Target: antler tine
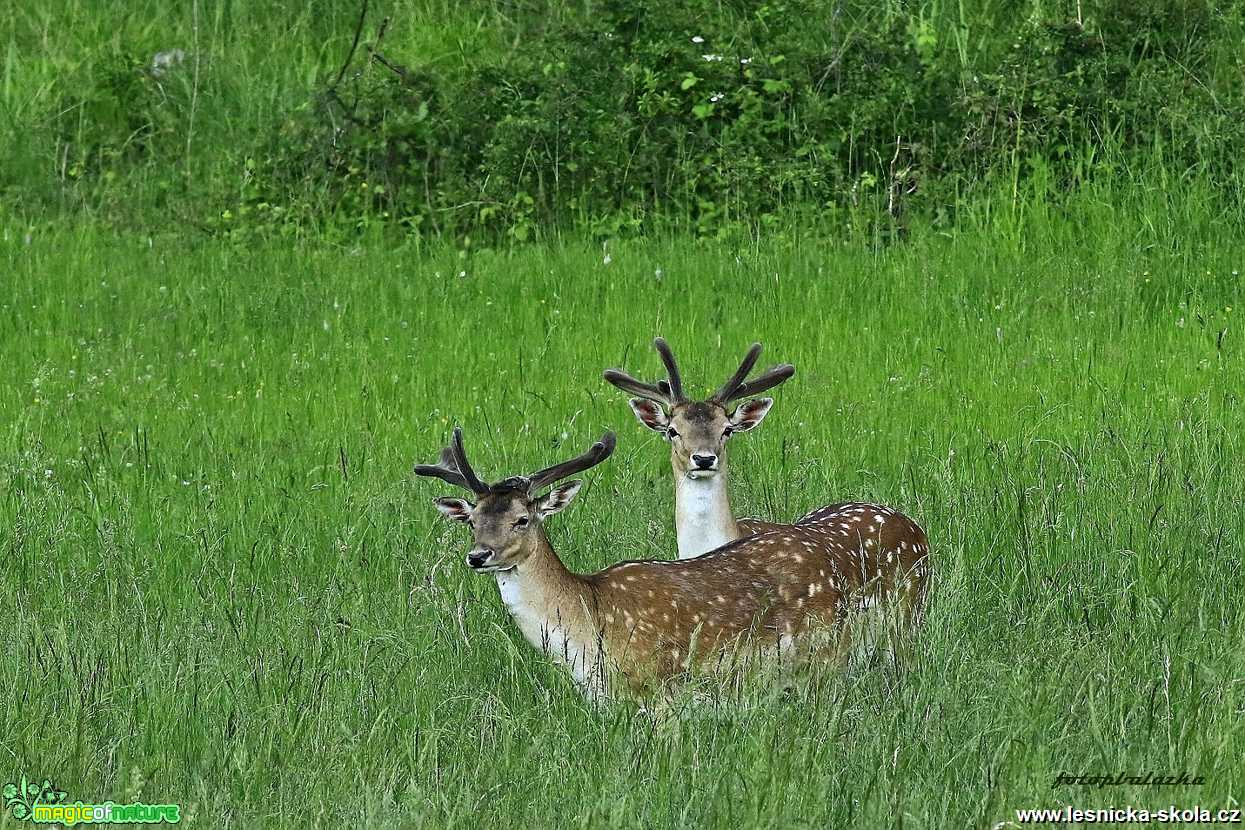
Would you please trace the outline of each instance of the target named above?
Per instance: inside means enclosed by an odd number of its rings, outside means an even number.
[[[418,475],[438,478],[454,486],[466,489],[470,489],[462,475],[457,470],[454,465],[452,451],[448,447],[442,450],[437,464],[416,464],[413,471]]]
[[[534,493],[544,487],[557,481],[588,469],[600,463],[609,457],[615,449],[616,437],[614,432],[608,430],[603,436],[581,455],[569,460],[544,469],[528,477],[528,493]]]
[[[728,398],[722,400],[723,404],[728,401],[752,396],[778,385],[792,377],[795,373],[795,367],[790,364],[781,364],[767,370],[752,380],[739,385]]]
[[[480,496],[490,491],[489,487],[477,477],[467,460],[462,438],[462,429],[455,426],[451,446],[456,465],[471,490]]]
[[[683,390],[681,378],[675,358],[667,342],[661,337],[657,337],[654,341],[654,345],[667,369],[671,403],[679,403],[687,400]]]
[[[669,405],[671,401],[667,390],[662,388],[662,383],[654,384],[645,383],[617,369],[609,369],[604,372],[604,380],[625,391],[636,395],[640,397]]]
[[[750,348],[736,371],[712,397],[711,400],[725,403],[729,401],[748,375],[762,351],[762,344],[754,343]]]
[[[479,496],[489,491],[488,486],[479,480],[466,461],[462,445],[461,429],[456,426],[451,445],[442,450],[437,465],[415,465],[414,472],[418,475],[438,478],[450,484],[470,491]]]

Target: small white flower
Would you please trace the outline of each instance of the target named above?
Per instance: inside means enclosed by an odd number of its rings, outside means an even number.
[[[739,62],[742,65],[748,65],[752,62],[752,58],[748,57],[749,58],[740,58]]]
[[[713,54],[706,54],[702,55],[703,59],[708,62],[713,62],[720,61],[723,59],[721,55]]]
[[[603,264],[607,266],[611,264],[612,260],[612,256],[608,253],[606,253],[603,258]]]
[[[661,280],[664,274],[663,270],[661,268],[657,268],[654,272],[655,279],[659,281]]]
[[[692,42],[696,44],[704,43],[704,38],[698,35],[693,37],[692,38]]]
[[[54,474],[52,469],[45,469],[44,474],[46,479],[47,478],[51,478]]]
[[[714,103],[721,101],[724,97],[724,94],[719,92],[720,93],[715,93],[710,96],[710,101]]]

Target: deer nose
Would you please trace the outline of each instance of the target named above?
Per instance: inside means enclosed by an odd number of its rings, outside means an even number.
[[[490,549],[474,549],[468,553],[466,558],[469,566],[474,569],[478,569],[484,566],[493,555],[494,552]]]
[[[694,464],[697,469],[707,470],[712,469],[716,466],[717,460],[716,455],[710,454],[692,454],[691,458]]]

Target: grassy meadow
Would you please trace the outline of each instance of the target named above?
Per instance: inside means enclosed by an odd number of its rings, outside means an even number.
[[[917,234],[906,246],[878,249],[820,241],[731,246],[671,238],[614,244],[564,242],[463,255],[451,247],[236,245],[101,230],[90,222],[3,232],[0,242],[0,512],[0,771],[50,779],[73,799],[181,803],[190,827],[990,827],[1028,806],[1239,804],[1245,779],[1245,610],[1240,589],[1243,473],[1241,232],[1206,203],[1195,209],[1088,200],[1076,214],[999,217],[953,235]],[[654,376],[659,364],[648,343],[658,332],[671,340],[698,392],[718,385],[754,338],[767,345],[762,362],[792,361],[799,371],[762,427],[731,442],[736,510],[787,519],[830,500],[877,499],[907,512],[928,528],[937,573],[928,616],[912,659],[813,678],[786,695],[746,688],[679,700],[654,712],[627,701],[596,709],[520,638],[491,583],[465,568],[466,532],[441,520],[430,503],[445,488],[412,475],[461,423],[478,470],[490,478],[526,472],[578,452],[607,427],[619,431],[619,450],[551,527],[551,539],[573,569],[597,569],[624,558],[673,557],[672,498],[665,444],[635,423],[622,395],[599,377],[611,365]],[[1051,787],[1055,775],[1137,773],[1204,775],[1201,787]],[[25,826],[4,812],[0,828]]]
[[[1237,807],[1245,797],[1245,600],[1241,593],[1245,487],[1241,315],[1245,316],[1241,3],[1115,0],[717,3],[377,0],[364,4],[49,0],[0,17],[0,786],[49,778],[71,801],[179,803],[188,827],[1002,828],[1028,807]],[[431,503],[449,488],[413,475],[461,424],[476,469],[493,481],[569,458],[610,428],[620,445],[549,531],[568,566],[588,572],[627,558],[675,557],[668,450],[600,376],[608,366],[657,377],[656,334],[671,340],[693,392],[716,388],[755,339],[766,344],[761,362],[797,365],[763,426],[730,442],[735,512],[789,520],[824,503],[867,498],[904,510],[929,531],[935,574],[928,614],[908,659],[812,673],[790,689],[700,686],[660,705],[626,699],[595,707],[520,637],[490,579],[466,568],[467,531],[443,521]],[[1052,785],[1057,775],[1201,776],[1188,787]],[[0,830],[30,827],[0,800]]]

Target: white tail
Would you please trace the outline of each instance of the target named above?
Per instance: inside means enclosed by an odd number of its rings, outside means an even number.
[[[792,528],[822,527],[836,540],[849,538],[867,518],[884,517],[887,530],[863,547],[861,565],[876,577],[870,588],[876,599],[891,597],[899,585],[909,586],[902,595],[908,616],[919,613],[926,592],[928,541],[922,529],[909,518],[885,506],[858,502],[831,504],[811,511],[791,526],[757,519],[736,519],[729,505],[726,442],[732,434],[749,431],[763,420],[773,404],[772,398],[750,398],[791,378],[796,370],[789,364],[778,365],[747,381],[763,347],[754,342],[734,374],[713,395],[702,401],[693,401],[684,393],[681,375],[671,349],[663,338],[653,341],[666,369],[667,378],[649,385],[617,369],[606,370],[606,381],[637,396],[629,402],[640,422],[669,440],[675,484],[676,524],[680,560],[696,557],[742,537],[763,532],[785,532]],[[729,403],[749,397],[732,410]]]
[[[563,565],[544,532],[542,520],[566,507],[580,487],[579,480],[560,485],[541,496],[539,490],[601,462],[613,452],[615,436],[610,432],[579,457],[532,475],[485,485],[470,468],[458,429],[438,464],[415,467],[417,474],[436,477],[472,492],[477,501],[442,497],[436,505],[448,518],[466,523],[473,529],[473,545],[465,560],[477,572],[494,574],[502,599],[528,642],[568,668],[581,689],[592,696],[628,690],[643,692],[689,670],[743,670],[739,655],[772,655],[784,666],[809,660],[839,659],[843,654],[850,611],[871,605],[872,585],[884,579],[863,563],[864,551],[905,530],[893,515],[851,514],[847,532],[821,525],[797,525],[745,537],[696,559],[669,561],[628,561],[591,574],[574,574]]]

